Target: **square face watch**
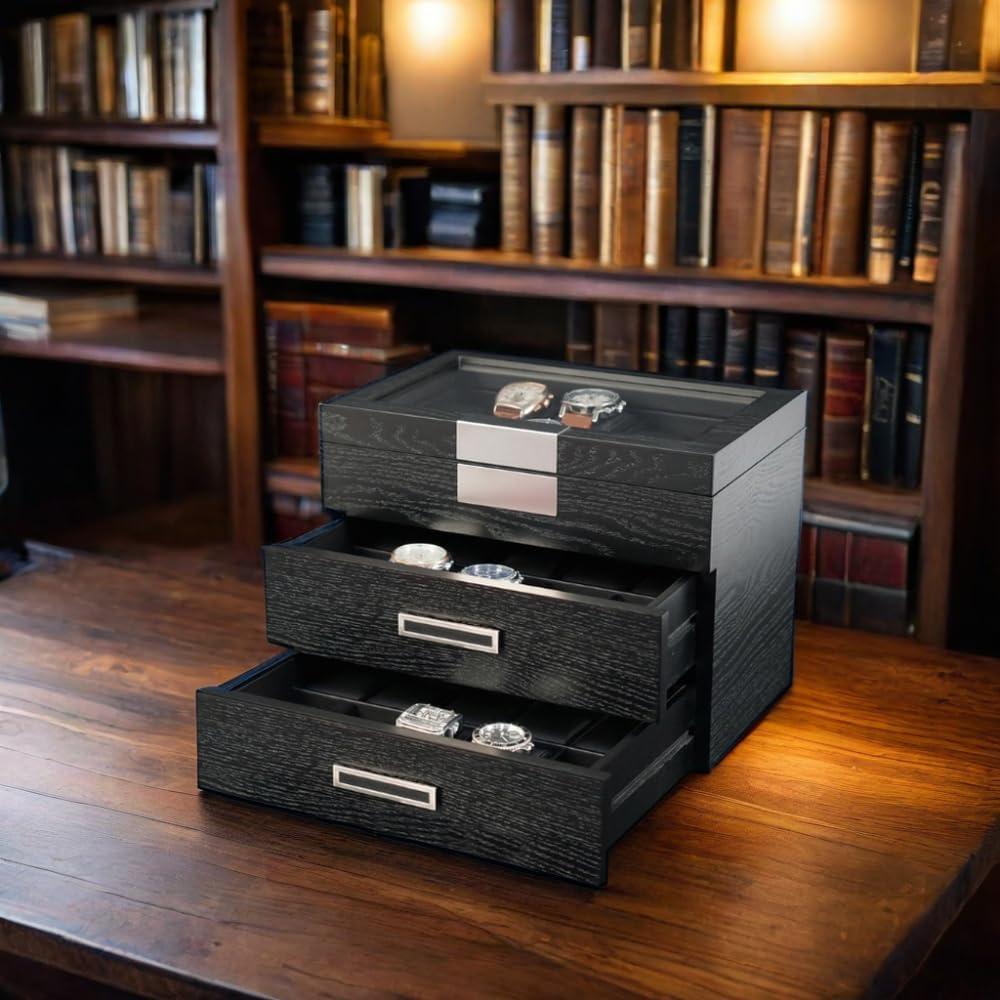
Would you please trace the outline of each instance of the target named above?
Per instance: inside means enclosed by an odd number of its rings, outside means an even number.
[[[529,381],[507,383],[496,394],[493,409],[494,416],[504,419],[521,420],[546,408],[555,398],[544,383]]]
[[[412,705],[401,713],[394,722],[397,727],[404,728],[435,735],[450,737],[454,737],[460,729],[462,718],[460,714],[447,709],[443,709],[426,703],[418,703]]]

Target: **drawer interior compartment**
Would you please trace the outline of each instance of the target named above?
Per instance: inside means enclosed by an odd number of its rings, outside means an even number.
[[[265,548],[268,637],[272,642],[315,655],[341,657],[430,679],[651,722],[661,717],[668,689],[692,663],[679,657],[671,637],[692,626],[696,608],[695,578],[682,572],[496,540],[345,517],[297,539]],[[455,560],[451,571],[426,570],[392,563],[388,558],[395,547],[413,540],[441,545]],[[524,576],[521,584],[493,583],[461,576],[461,568],[483,562],[510,565]]]

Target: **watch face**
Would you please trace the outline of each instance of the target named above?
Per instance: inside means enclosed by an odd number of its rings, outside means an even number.
[[[500,750],[515,751],[526,751],[533,748],[531,733],[521,726],[511,723],[502,723],[498,722],[488,724],[480,727],[473,732],[472,740],[477,744]]]
[[[579,388],[566,393],[563,398],[563,402],[571,404],[575,407],[581,407],[589,409],[602,409],[615,406],[621,401],[621,397],[616,393],[610,390],[601,388]]]
[[[523,407],[529,404],[533,404],[545,395],[547,387],[542,383],[526,381],[522,382],[509,383],[501,389],[498,398],[501,402],[518,407]]]
[[[461,723],[461,715],[450,710],[441,708],[425,703],[419,703],[411,706],[402,713],[396,720],[396,726],[436,735],[453,736],[457,733]]]
[[[460,575],[477,579],[515,583],[520,583],[523,579],[522,574],[512,567],[499,564],[484,563],[471,565],[462,570]]]
[[[429,543],[409,543],[398,547],[391,552],[390,561],[399,564],[414,566],[427,569],[444,570],[450,569],[452,562],[451,556],[443,547]]]

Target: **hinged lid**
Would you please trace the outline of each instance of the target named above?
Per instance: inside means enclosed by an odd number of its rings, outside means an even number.
[[[805,427],[805,392],[672,379],[658,376],[452,351],[321,405],[322,441],[577,478],[625,483],[686,493],[712,496]],[[626,400],[625,410],[586,429],[565,427],[556,419],[560,397],[571,389],[590,386],[613,389]],[[502,385],[519,380],[543,381],[556,396],[540,419],[505,420],[492,417],[493,399]]]

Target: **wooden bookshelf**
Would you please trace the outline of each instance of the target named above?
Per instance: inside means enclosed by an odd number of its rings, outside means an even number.
[[[131,284],[199,289],[219,288],[221,280],[219,272],[211,268],[175,266],[138,258],[116,257],[72,257],[25,255],[21,256],[0,256],[0,276],[24,278],[51,278],[118,282]]]
[[[634,106],[714,105],[813,108],[867,108],[889,110],[1000,110],[1000,74],[969,72],[913,73],[759,73],[735,72],[711,73],[653,70],[612,70],[594,69],[581,72],[492,74],[485,81],[485,94],[490,103],[527,105],[543,102],[562,104],[624,104]]]
[[[168,122],[148,122],[0,116],[0,142],[70,144],[76,146],[102,146],[128,148],[215,150],[218,144],[219,132],[215,126],[190,123]]]
[[[96,329],[55,337],[42,341],[24,341],[0,337],[0,355],[80,363],[128,370],[204,376],[222,376],[225,372],[222,347],[221,312],[216,305],[201,306],[160,304],[143,310],[138,318],[110,321]]]
[[[805,483],[805,504],[812,509],[829,508],[905,518],[920,519],[923,513],[923,498],[920,490],[904,490],[855,481],[834,481],[810,478]]]
[[[390,139],[387,123],[302,115],[283,117],[260,116],[255,119],[256,140],[261,147],[320,149],[329,148],[358,149],[369,149],[379,147]]]

